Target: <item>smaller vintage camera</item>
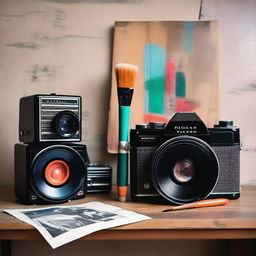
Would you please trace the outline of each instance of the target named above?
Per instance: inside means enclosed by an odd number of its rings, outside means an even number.
[[[21,98],[20,101],[19,128],[19,140],[24,143],[45,142],[49,142],[53,141],[58,142],[77,142],[81,141],[81,114],[82,112],[81,107],[82,105],[80,96],[73,96],[50,94],[48,95],[33,95]]]
[[[240,197],[240,143],[239,128],[235,127],[232,121],[221,121],[212,128],[207,128],[200,118],[195,113],[181,112],[174,115],[168,124],[162,123],[151,123],[147,125],[137,125],[136,129],[132,129],[130,135],[130,143],[131,197],[135,200],[145,201],[146,199],[154,200],[161,198],[175,204],[182,204],[204,199],[208,197],[223,197],[233,199]]]
[[[111,167],[107,165],[101,165],[90,163],[87,151],[86,145],[74,143],[81,141],[81,125],[82,105],[80,96],[58,95],[54,94],[44,95],[37,94],[21,98],[20,103],[19,128],[19,138],[22,143],[15,144],[15,195],[18,200],[27,204],[63,203],[70,200],[84,198],[88,193],[107,192],[111,192]]]
[[[112,169],[109,165],[105,164],[102,164],[90,163],[88,164],[87,165],[87,192],[90,193],[107,193],[111,192],[112,186]]]

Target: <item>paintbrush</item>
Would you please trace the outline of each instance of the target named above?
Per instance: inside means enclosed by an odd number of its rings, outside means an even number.
[[[175,211],[179,210],[188,209],[204,207],[217,206],[224,205],[228,203],[230,201],[227,199],[219,198],[221,199],[211,199],[199,201],[191,203],[181,205],[177,206],[170,207],[167,209],[163,210],[163,212]]]
[[[118,63],[115,67],[116,76],[119,107],[119,143],[118,150],[117,173],[117,183],[118,195],[119,201],[125,201],[127,192],[128,180],[128,149],[127,149],[129,129],[130,117],[130,109],[136,78],[138,71],[138,66],[125,63]]]

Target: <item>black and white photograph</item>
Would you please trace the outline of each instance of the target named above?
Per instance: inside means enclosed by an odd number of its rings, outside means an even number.
[[[102,211],[98,211],[94,209],[85,207],[80,207],[60,208],[56,207],[56,208],[45,209],[41,210],[29,211],[30,212],[24,211],[23,213],[34,221],[39,225],[43,226],[51,235],[53,237],[58,236],[70,230],[90,225],[99,222],[107,222],[116,219],[121,218],[121,216],[117,214]]]
[[[85,204],[66,206],[56,206],[40,208],[26,209],[9,209],[4,211],[15,217],[35,227],[43,236],[53,249],[70,242],[97,231],[105,229],[150,219],[150,217],[107,204],[99,202],[90,202]]]

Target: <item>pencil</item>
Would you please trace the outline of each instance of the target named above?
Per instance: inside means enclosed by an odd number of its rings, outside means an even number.
[[[224,198],[220,198],[218,199],[211,199],[199,201],[191,203],[185,204],[182,205],[169,207],[168,209],[163,210],[163,212],[166,212],[179,210],[188,209],[197,208],[206,207],[217,206],[224,205],[230,202],[229,201],[229,200]]]
[[[118,197],[119,201],[126,201],[128,181],[128,149],[127,149],[129,133],[130,115],[130,109],[136,78],[138,70],[138,66],[125,63],[118,63],[115,67],[116,76],[117,82],[117,87],[119,107],[119,143],[118,148],[117,171],[117,185]]]

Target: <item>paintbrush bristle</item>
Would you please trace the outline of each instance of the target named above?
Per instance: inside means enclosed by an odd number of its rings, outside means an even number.
[[[137,74],[138,72],[138,66],[130,64],[124,63],[118,63],[117,65],[116,63],[115,69],[117,82],[117,86],[120,87],[130,88],[134,88]]]

